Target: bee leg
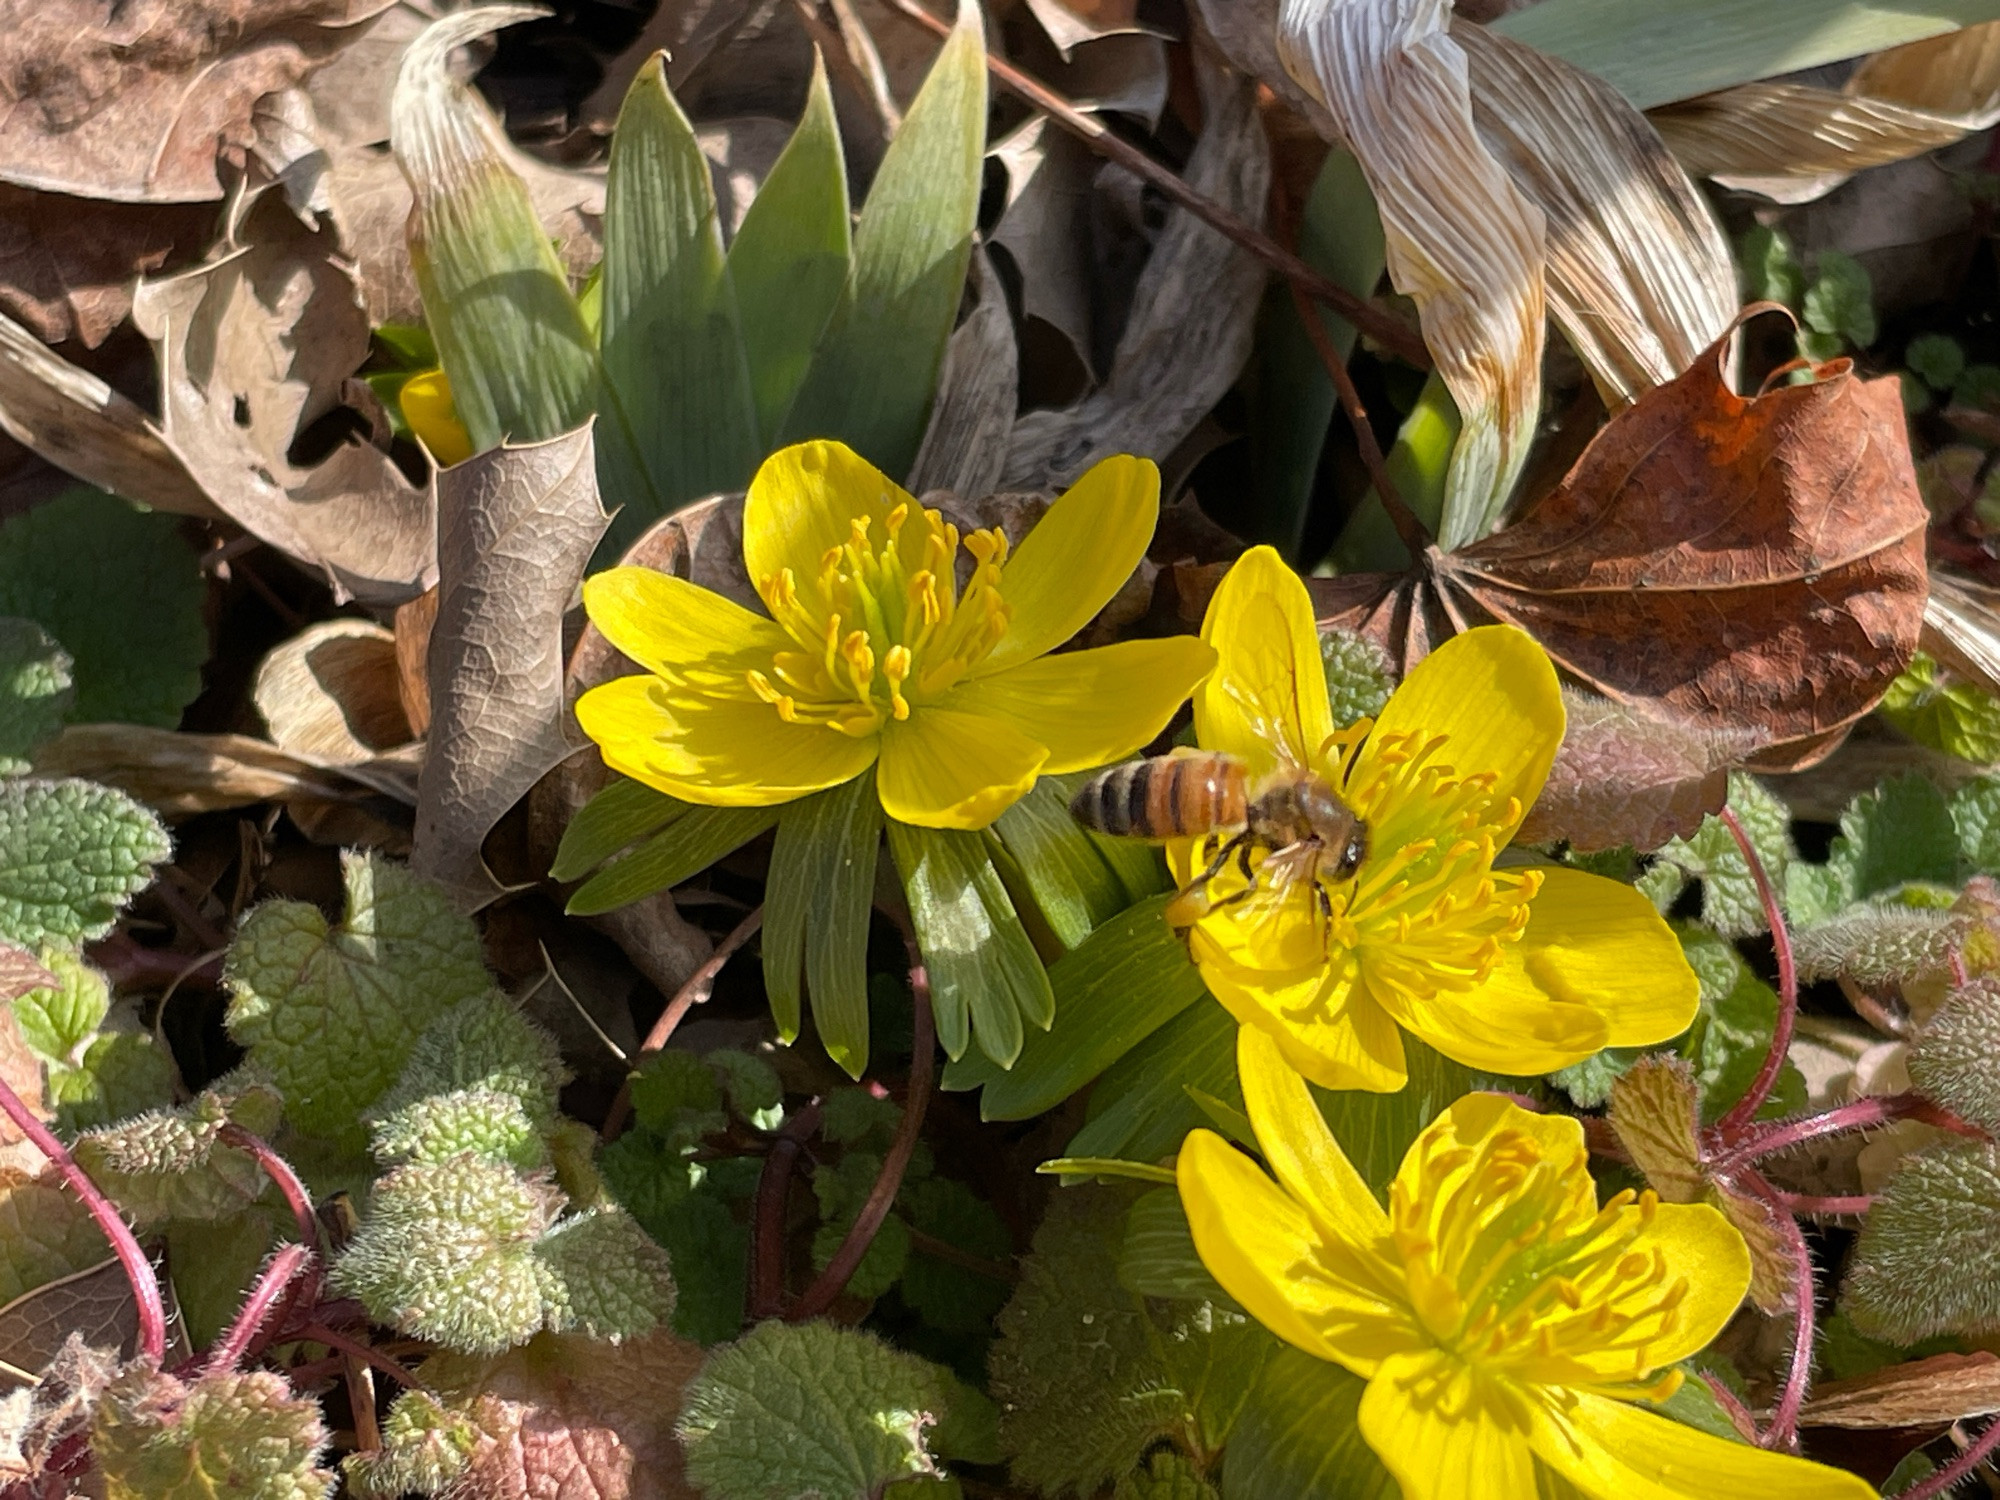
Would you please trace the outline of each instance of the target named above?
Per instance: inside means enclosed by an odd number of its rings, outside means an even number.
[[[1220,847],[1205,870],[1190,885],[1190,889],[1197,885],[1205,886],[1216,878],[1226,866],[1232,855],[1240,855],[1244,876],[1248,879],[1250,875],[1248,860],[1250,849],[1250,836],[1247,829],[1228,840]]]
[[[1208,893],[1211,885],[1240,847],[1247,849],[1249,834],[1247,830],[1225,842],[1212,858],[1208,866],[1170,901],[1165,913],[1166,919],[1175,930],[1184,932],[1208,913],[1241,897],[1232,897],[1220,902],[1211,900]]]

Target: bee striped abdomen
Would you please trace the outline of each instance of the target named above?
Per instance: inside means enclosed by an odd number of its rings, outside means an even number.
[[[1084,825],[1107,835],[1160,839],[1203,834],[1214,830],[1241,826],[1245,818],[1245,778],[1242,762],[1219,752],[1149,758],[1113,767],[1086,784],[1071,801],[1071,813]]]

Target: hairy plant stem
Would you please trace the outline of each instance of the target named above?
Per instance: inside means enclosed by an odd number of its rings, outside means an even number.
[[[307,1188],[289,1163],[266,1142],[248,1130],[233,1123],[225,1123],[218,1132],[219,1141],[252,1157],[277,1186],[294,1215],[300,1243],[308,1247],[317,1247],[319,1226]]]
[[[1736,1393],[1714,1375],[1706,1372],[1697,1372],[1698,1377],[1747,1443],[1756,1443],[1758,1439],[1756,1422],[1750,1411]]]
[[[1951,1461],[1901,1493],[1900,1500],[1930,1500],[1947,1493],[1989,1459],[2000,1444],[2000,1416],[1989,1423],[1977,1438]]]
[[[309,1245],[293,1244],[282,1247],[267,1264],[227,1330],[195,1366],[200,1373],[233,1371],[243,1361],[261,1332],[273,1322],[273,1316],[292,1289],[295,1281],[317,1260]]]
[[[1873,1207],[1874,1195],[1828,1196],[1798,1193],[1773,1187],[1773,1192],[1777,1202],[1795,1216],[1820,1217],[1858,1217],[1864,1215]]]
[[[1755,1169],[1745,1168],[1738,1178],[1742,1185],[1765,1199],[1777,1211],[1772,1216],[1794,1270],[1795,1323],[1792,1354],[1786,1377],[1770,1423],[1760,1439],[1762,1447],[1790,1452],[1796,1447],[1797,1424],[1810,1378],[1816,1321],[1816,1283],[1809,1250],[1796,1218],[1780,1204],[1775,1190]]]
[[[1718,815],[1740,849],[1755,882],[1773,942],[1778,972],[1778,1009],[1772,1039],[1763,1062],[1751,1086],[1717,1124],[1722,1139],[1729,1140],[1748,1128],[1774,1087],[1788,1055],[1796,1020],[1798,1004],[1797,970],[1786,924],[1768,875],[1753,844],[1732,809],[1725,805]]]
[[[4,1080],[0,1080],[0,1109],[49,1160],[68,1187],[78,1196],[106,1237],[131,1286],[138,1313],[138,1354],[156,1364],[165,1356],[166,1326],[161,1286],[149,1260],[115,1205],[99,1190],[59,1140]]]
[[[758,1184],[751,1223],[750,1271],[745,1321],[755,1324],[783,1312],[785,1256],[790,1181],[805,1151],[805,1144],[818,1129],[823,1111],[822,1101],[815,1097],[786,1121],[765,1158]]]
[[[1231,212],[1194,190],[1182,178],[1110,131],[1101,121],[1083,112],[1042,83],[988,51],[985,64],[992,76],[1096,152],[1124,167],[1256,257],[1312,297],[1326,305],[1399,358],[1419,368],[1430,369],[1434,362],[1419,330],[1326,277]],[[941,36],[949,36],[951,27],[914,0],[889,0],[895,9]]]
[[[1820,1137],[1886,1124],[1904,1118],[1924,1116],[1934,1119],[1941,1113],[1927,1101],[1912,1093],[1867,1096],[1816,1115],[1776,1122],[1724,1141],[1707,1163],[1713,1175],[1726,1177],[1749,1163]]]

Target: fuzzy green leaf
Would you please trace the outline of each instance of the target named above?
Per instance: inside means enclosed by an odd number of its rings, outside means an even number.
[[[1056,1013],[1052,984],[989,857],[981,835],[958,830],[920,829],[889,821],[888,842],[904,886],[918,943],[926,962],[939,1041],[954,1061],[964,1055],[974,1034],[986,1059],[1004,1069],[1015,1065],[1031,1029],[1045,1035]]]
[[[702,1057],[690,1052],[670,1049],[645,1058],[630,1076],[630,1098],[635,1121],[642,1127],[671,1141],[680,1139],[684,1122],[691,1116],[701,1122],[693,1137],[723,1128],[722,1093],[717,1075]]]
[[[838,437],[889,475],[908,473],[918,450],[945,349],[961,299],[977,216],[987,112],[986,76],[981,8],[970,0],[961,0],[957,22],[876,172],[856,230],[850,281],[826,328],[782,429],[784,442]]]
[[[89,1043],[76,1067],[50,1067],[47,1071],[47,1101],[57,1109],[56,1124],[63,1133],[100,1126],[172,1102],[179,1081],[171,1055],[137,1024],[136,1007],[128,1003],[113,1011],[112,1023]]]
[[[1223,1500],[1291,1500],[1308,1494],[1318,1500],[1395,1500],[1401,1489],[1363,1439],[1358,1424],[1358,1408],[1366,1382],[1341,1367],[1286,1346],[1270,1359],[1224,1454]]]
[[[13,1002],[15,1019],[28,1046],[48,1062],[75,1063],[111,1009],[109,986],[105,976],[75,953],[61,949],[45,949],[42,963],[60,981],[56,987],[28,991]]]
[[[678,1290],[672,1320],[676,1333],[708,1345],[733,1337],[740,1329],[744,1309],[748,1232],[731,1205],[747,1197],[754,1187],[754,1173],[737,1189],[724,1170],[693,1162],[646,1131],[633,1129],[605,1149],[598,1161],[611,1193],[668,1253]]]
[[[1975,873],[2000,874],[2000,777],[1987,776],[1974,779],[1958,789],[1950,798],[1950,808],[1964,868]]]
[[[969,1335],[984,1331],[1008,1298],[1010,1287],[1006,1281],[952,1261],[937,1258],[914,1242],[899,1285],[900,1296],[928,1325],[943,1332]],[[992,1206],[963,1184],[943,1177],[905,1183],[898,1204],[913,1229],[1002,1268],[1011,1261],[1012,1240],[1005,1222]]]
[[[798,1035],[801,1022],[800,986],[810,996],[816,1028],[830,1057],[852,1077],[860,1077],[870,1055],[866,948],[882,821],[872,768],[850,781],[787,806],[780,815],[767,886],[763,954],[765,984],[780,1037],[789,1042]]]
[[[852,255],[848,184],[831,92],[822,62],[816,57],[805,109],[794,132],[758,191],[729,249],[726,263],[738,300],[740,323],[763,445],[773,447],[811,363],[812,357],[848,283]]]
[[[1186,1456],[1173,1450],[1160,1450],[1151,1455],[1144,1469],[1127,1475],[1120,1480],[1110,1500],[1218,1500],[1218,1492]]]
[[[903,1276],[909,1261],[910,1241],[907,1223],[892,1214],[883,1221],[847,1282],[845,1293],[864,1302],[871,1302],[885,1295]],[[823,1222],[815,1231],[811,1247],[814,1273],[823,1272],[840,1248],[853,1222],[851,1215]]]
[[[1716,1120],[1743,1095],[1759,1071],[1769,1047],[1777,1017],[1777,994],[1752,972],[1732,945],[1696,927],[1681,930],[1683,950],[1700,983],[1701,995],[1696,1021],[1680,1044],[1681,1055],[1694,1065],[1704,1123]],[[1760,1118],[1804,1109],[1806,1083],[1794,1066],[1787,1061]]]
[[[688,1390],[678,1428],[691,1480],[714,1500],[789,1500],[814,1493],[826,1500],[865,1500],[896,1480],[939,1473],[929,1442],[948,1430],[954,1407],[974,1405],[978,1398],[941,1367],[885,1345],[869,1334],[820,1322],[793,1325],[773,1320],[759,1325],[743,1338],[713,1352]]]
[[[324,1500],[336,1476],[317,1464],[330,1439],[315,1399],[294,1395],[284,1378],[271,1372],[212,1372],[186,1384],[171,1375],[134,1366],[113,1381],[95,1410],[89,1450],[111,1500]]]
[[[1755,881],[1729,829],[1716,817],[1706,817],[1692,838],[1672,840],[1660,849],[1653,870],[1671,869],[1702,881],[1702,919],[1725,937],[1749,936],[1769,930]],[[1796,858],[1790,839],[1790,811],[1750,775],[1738,772],[1729,777],[1728,803],[1748,835],[1776,892],[1787,889],[1787,873]]]
[[[1891,899],[1858,904],[1817,925],[1800,928],[1792,936],[1801,981],[1845,979],[1873,991],[1892,983],[1932,980],[1945,976],[1959,936],[1959,924],[1948,911],[1904,905]]]
[[[229,1097],[210,1089],[180,1109],[158,1109],[87,1132],[76,1141],[72,1151],[80,1165],[142,1226],[170,1219],[217,1220],[239,1214],[269,1186],[264,1172],[247,1154],[219,1145],[219,1131],[233,1120],[255,1134],[268,1134],[276,1127],[279,1104],[276,1094],[267,1088],[253,1087]]]
[[[275,1206],[267,1199],[215,1220],[170,1220],[157,1231],[164,1240],[175,1296],[192,1348],[206,1348],[232,1323],[275,1244],[296,1238],[295,1221],[288,1210]]]
[[[1795,920],[1808,925],[1826,920],[1847,904],[1910,882],[1955,883],[1958,874],[1960,838],[1951,806],[1933,782],[1913,773],[1885,780],[1875,791],[1858,796],[1840,816],[1841,834],[1833,842],[1825,867],[1793,866],[1783,883],[1787,908]]]
[[[1966,1120],[1991,1132],[2000,1132],[2000,1069],[1994,1062],[2000,1055],[2000,979],[1980,978],[1950,991],[1917,1033],[1907,1062],[1913,1088]]]
[[[538,1124],[515,1094],[482,1089],[472,1089],[425,1096],[393,1110],[378,1110],[370,1144],[371,1154],[386,1167],[412,1162],[439,1163],[464,1155],[529,1171],[549,1164],[548,1144]]]
[[[1948,393],[1964,371],[1967,361],[1964,347],[1955,339],[1943,334],[1929,333],[1911,339],[1905,349],[1904,360],[1906,367],[1916,374],[1933,390],[1940,393]]]
[[[20,779],[0,783],[0,936],[33,950],[45,944],[73,945],[108,933],[120,908],[150,882],[153,867],[169,858],[172,844],[154,814],[121,791],[87,781]]]
[[[1878,1194],[1855,1245],[1840,1301],[1861,1333],[1906,1344],[1935,1333],[1984,1333],[2000,1327],[2000,1146],[1955,1140],[1910,1154]]]
[[[1161,1298],[1207,1301],[1233,1310],[1237,1306],[1215,1280],[1197,1253],[1177,1189],[1160,1188],[1143,1193],[1129,1209],[1118,1265],[1119,1283],[1134,1294]]]
[[[1872,280],[1862,263],[1842,251],[1822,250],[1815,259],[1814,280],[1803,296],[1800,307],[1803,322],[1812,332],[1843,340],[1857,349],[1865,349],[1874,342],[1877,332],[1877,320],[1873,303]]]
[[[381,1425],[381,1447],[358,1451],[343,1460],[343,1472],[351,1492],[368,1500],[394,1500],[407,1493],[430,1495],[447,1489],[467,1468],[482,1433],[468,1413],[448,1407],[427,1391],[409,1388],[398,1395]]]
[[[780,809],[703,807],[681,804],[682,809],[660,830],[623,855],[605,864],[570,897],[565,909],[570,915],[589,916],[613,910],[685,881],[748,842],[776,823]]]
[[[1805,291],[1804,271],[1788,238],[1778,229],[1757,224],[1744,235],[1738,246],[1739,267],[1748,301],[1774,301],[1796,309]]]
[[[34,620],[72,657],[75,689],[68,716],[75,722],[120,721],[172,728],[201,688],[200,668],[209,651],[202,610],[205,590],[193,550],[181,539],[177,517],[141,511],[100,491],[79,487],[0,524],[0,614]]]
[[[411,1049],[396,1084],[376,1102],[373,1113],[381,1116],[439,1094],[472,1091],[511,1096],[536,1128],[547,1130],[556,1118],[559,1089],[570,1079],[554,1037],[524,1014],[516,1003],[490,988],[450,1008],[424,1031]]]
[[[646,1335],[671,1316],[676,1292],[667,1254],[624,1210],[593,1209],[560,1221],[535,1244],[535,1254],[553,1277],[545,1323],[554,1332],[577,1331],[594,1338],[616,1341]]]
[[[110,1247],[86,1208],[51,1175],[35,1178],[0,1173],[0,1304],[56,1279],[102,1264],[111,1254]]]
[[[12,617],[0,618],[0,776],[25,774],[30,768],[32,751],[58,731],[73,697],[72,659],[59,643],[34,621]]]
[[[1983,766],[2000,760],[2000,701],[1976,685],[1948,678],[1930,656],[1918,651],[1902,674],[1893,681],[1877,709],[1887,721],[1917,742]]]
[[[226,1019],[231,1036],[248,1049],[251,1063],[271,1078],[285,1098],[288,1118],[296,1128],[359,1146],[365,1136],[360,1116],[398,1078],[423,1032],[450,1008],[491,988],[477,931],[437,886],[372,853],[347,853],[342,861],[347,906],[341,924],[331,927],[316,906],[281,900],[255,909],[243,921],[226,963],[225,978],[232,997]]]

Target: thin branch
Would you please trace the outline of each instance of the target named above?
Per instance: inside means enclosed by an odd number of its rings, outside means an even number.
[[[1434,539],[1427,528],[1402,499],[1386,467],[1386,463],[1352,377],[1316,310],[1296,281],[1289,286],[1295,310],[1338,393],[1353,432],[1361,456],[1384,507],[1411,559],[1418,560]]]
[[[219,1142],[250,1155],[278,1187],[294,1215],[300,1244],[309,1247],[317,1247],[319,1223],[306,1186],[289,1163],[266,1142],[248,1130],[232,1122],[223,1125],[217,1133]]]
[[[294,1330],[297,1337],[303,1340],[322,1344],[348,1355],[385,1374],[407,1389],[420,1390],[427,1389],[416,1376],[396,1361],[362,1341],[357,1340],[328,1327],[323,1322],[308,1322]]]
[[[95,1185],[64,1146],[4,1080],[0,1078],[0,1108],[53,1165],[71,1191],[83,1202],[109,1243],[129,1281],[137,1308],[139,1329],[138,1353],[156,1364],[163,1358],[166,1346],[166,1323],[160,1283],[146,1254],[115,1205]]]
[[[751,1229],[751,1263],[745,1320],[755,1323],[782,1313],[784,1297],[785,1243],[791,1178],[804,1151],[805,1142],[818,1130],[823,1106],[816,1097],[786,1121],[765,1159],[756,1192]]]
[[[1045,85],[989,52],[986,61],[992,76],[1081,140],[1092,150],[1118,163],[1245,249],[1314,298],[1326,304],[1376,342],[1406,362],[1425,370],[1434,363],[1420,333],[1402,320],[1325,277],[1245,221],[1189,186],[1183,179],[1110,131],[1102,122],[1081,111]],[[950,25],[931,14],[916,0],[888,0],[899,11],[943,37],[949,35]]]
[[[2000,1444],[2000,1418],[1995,1418],[1982,1432],[1980,1436],[1948,1463],[1901,1493],[1901,1500],[1932,1500],[1947,1493],[1989,1459]]]
[[[1774,946],[1779,978],[1778,1011],[1770,1044],[1760,1069],[1748,1090],[1724,1116],[1717,1126],[1722,1139],[1729,1140],[1749,1127],[1773,1089],[1789,1052],[1798,1010],[1797,972],[1787,928],[1769,877],[1754,846],[1734,812],[1725,805],[1718,815],[1740,848],[1757,887]]]
[[[1011,1263],[993,1260],[965,1250],[954,1244],[912,1227],[907,1231],[911,1251],[955,1265],[992,1280],[1009,1285],[1017,1284],[1020,1278],[1018,1271]]]
[[[1859,1217],[1869,1212],[1875,1202],[1873,1195],[1831,1196],[1797,1193],[1773,1187],[1773,1198],[1784,1208],[1796,1216],[1821,1217]]]
[[[721,970],[761,927],[764,909],[760,904],[730,932],[696,971],[685,981],[647,1035],[634,1061],[662,1051],[680,1023],[694,1006],[709,1001]],[[608,1110],[600,1135],[606,1142],[617,1137],[629,1116],[631,1079],[629,1070]]]
[[[868,1198],[830,1261],[787,1316],[789,1321],[804,1321],[823,1313],[846,1287],[892,1207],[917,1144],[928,1105],[935,1069],[935,1027],[927,972],[913,934],[903,916],[904,934],[910,958],[909,980],[913,999],[913,1051],[907,1094],[897,1130]]]
[[[1818,1138],[1882,1125],[1914,1116],[1966,1134],[1972,1129],[1913,1093],[1866,1096],[1815,1115],[1778,1122],[1744,1133],[1709,1158],[1707,1165],[1712,1176],[1726,1176],[1756,1160]]]

